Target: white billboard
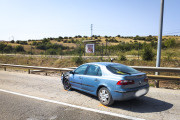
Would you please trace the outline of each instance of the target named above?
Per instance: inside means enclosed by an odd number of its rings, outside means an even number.
[[[86,44],[86,53],[94,53],[94,44]]]

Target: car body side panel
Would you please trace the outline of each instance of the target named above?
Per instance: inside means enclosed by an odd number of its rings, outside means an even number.
[[[73,87],[82,88],[82,83],[83,75],[79,74],[71,74],[69,78],[70,83]]]
[[[92,92],[96,91],[94,90],[97,89],[97,85],[98,85],[100,81],[100,77],[99,76],[85,75],[84,74],[82,81],[82,89]]]

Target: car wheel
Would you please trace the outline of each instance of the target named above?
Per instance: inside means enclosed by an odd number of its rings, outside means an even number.
[[[66,77],[63,82],[63,85],[65,90],[71,90],[71,85],[68,79]]]
[[[104,87],[102,88],[98,91],[98,97],[100,101],[103,105],[108,106],[112,105],[114,103],[114,99],[113,101],[111,94],[107,88]]]

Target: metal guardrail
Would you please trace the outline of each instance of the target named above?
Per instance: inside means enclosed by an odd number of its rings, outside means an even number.
[[[140,66],[128,66],[131,67],[140,71],[147,71],[160,72],[167,72],[180,73],[180,68],[176,68],[166,67],[154,67]]]
[[[0,64],[0,66],[4,67],[5,72],[7,67],[8,67],[23,68],[28,69],[28,74],[30,74],[30,70],[41,70],[43,72],[53,71],[56,72],[61,72],[61,74],[65,71],[72,71],[75,69],[69,68],[57,68],[45,67],[31,66],[20,65],[6,64]]]
[[[68,71],[72,71],[78,67],[61,68],[56,68],[46,67],[30,66],[21,65],[5,64],[0,64],[0,66],[4,67],[5,72],[6,70],[6,68],[9,67],[23,68],[28,69],[28,74],[30,74],[30,70],[39,70],[43,72],[46,72],[46,76],[48,71],[61,72],[59,73],[63,74],[63,72]],[[145,71],[160,72],[167,72],[180,73],[180,68],[176,68],[164,67],[155,67],[139,66],[128,66],[131,67],[140,71]],[[154,75],[147,75],[149,79],[154,79],[158,81],[160,80],[167,80],[176,81],[180,81],[180,77],[178,76],[170,76]],[[155,85],[155,87],[159,87],[159,82],[157,82]]]

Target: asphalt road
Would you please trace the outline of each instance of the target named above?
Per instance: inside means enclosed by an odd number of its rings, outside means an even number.
[[[0,116],[0,120],[77,120],[81,119],[82,120],[113,120],[125,120],[127,119],[112,116],[110,115],[106,115],[94,112],[84,110],[76,108],[70,107],[65,106],[38,100],[28,98],[11,94],[2,92],[0,92]]]
[[[110,107],[102,106],[96,97],[76,90],[70,91],[64,91],[61,82],[60,77],[55,77],[38,75],[23,73],[12,72],[4,71],[0,71],[0,89],[14,92],[19,93],[25,95],[33,96],[54,101],[66,103],[73,105],[79,106],[96,110],[107,112],[138,118],[153,120],[176,120],[180,119],[180,90],[159,89],[155,88],[150,88],[149,92],[146,96],[138,98],[138,99],[120,102],[116,102]],[[100,113],[91,111],[54,103],[17,95],[5,92],[0,91],[0,119],[5,119],[10,120],[13,118],[19,120],[19,119],[36,120],[45,120],[70,119],[125,119],[111,115],[102,114]]]

